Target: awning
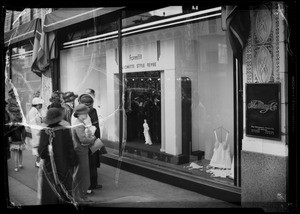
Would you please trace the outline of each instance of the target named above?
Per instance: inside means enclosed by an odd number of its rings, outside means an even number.
[[[21,25],[17,27],[10,31],[4,33],[4,45],[6,46],[11,45],[18,42],[34,37],[36,32],[36,29],[40,28],[41,23],[41,19],[38,18],[31,21]]]
[[[59,9],[50,13],[45,16],[44,26],[43,30],[45,31],[43,32],[48,32],[52,31],[71,25],[97,17],[112,13],[116,11],[120,10],[125,7],[106,7],[104,8],[65,8]]]

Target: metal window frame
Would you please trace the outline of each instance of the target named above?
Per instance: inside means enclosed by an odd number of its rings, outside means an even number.
[[[162,20],[156,21],[149,23],[143,24],[136,26],[130,27],[123,29],[121,29],[121,36],[126,36],[151,30],[169,27],[186,23],[201,20],[210,18],[218,16],[221,16],[221,7],[217,7],[215,8],[209,9],[188,14],[181,15],[174,17],[169,18]],[[113,31],[108,33],[77,40],[63,43],[62,45],[62,49],[66,49],[69,48],[83,45],[107,40],[114,39],[118,37],[118,31]]]

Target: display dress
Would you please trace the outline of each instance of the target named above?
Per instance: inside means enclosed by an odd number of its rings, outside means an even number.
[[[225,141],[221,142],[219,141],[215,130],[214,132],[216,141],[215,144],[215,146],[212,158],[210,162],[210,166],[218,168],[229,169],[231,168],[231,161],[230,152],[230,148],[227,142],[228,138],[228,132],[226,133],[226,137]]]
[[[149,132],[149,127],[145,119],[144,121],[144,125],[143,123],[144,130],[145,144],[148,145],[146,144],[151,145],[152,145],[152,143]]]

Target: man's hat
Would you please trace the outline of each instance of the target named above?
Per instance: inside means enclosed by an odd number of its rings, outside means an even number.
[[[83,94],[79,96],[78,101],[80,103],[84,104],[88,107],[92,107],[92,106],[94,103],[94,98],[89,94]]]
[[[63,98],[65,102],[72,102],[79,96],[76,94],[74,94],[74,92],[66,92],[63,94]]]

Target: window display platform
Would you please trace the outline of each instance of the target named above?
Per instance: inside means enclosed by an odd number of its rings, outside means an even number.
[[[144,141],[140,140],[133,140],[135,141],[126,142],[124,150],[125,153],[131,154],[135,156],[139,156],[145,158],[155,160],[157,160],[161,162],[169,163],[174,165],[178,165],[188,163],[191,161],[194,161],[201,160],[204,155],[204,151],[197,151],[192,153],[192,155],[179,155],[175,156],[170,154],[165,153],[160,151],[162,145],[154,143],[151,145],[146,145]],[[118,149],[120,145],[116,142],[107,141],[103,141],[107,147],[109,147],[114,149]]]
[[[187,156],[184,163],[182,160],[185,159],[179,156],[175,156],[161,152],[160,151],[160,144],[145,145],[143,141],[134,141],[132,142],[126,142],[123,154],[124,156],[143,161],[168,168],[174,170],[199,177],[218,182],[228,185],[234,186],[234,180],[228,176],[224,177],[217,177],[212,173],[210,173],[208,167],[210,160],[204,159],[204,152],[199,151],[194,153],[194,155],[190,156],[189,161]],[[110,152],[115,153],[113,154],[118,154],[118,143],[114,142],[103,141],[106,147],[110,148]],[[201,166],[201,169],[198,169],[189,167],[191,163]],[[219,171],[222,172],[222,170]]]

